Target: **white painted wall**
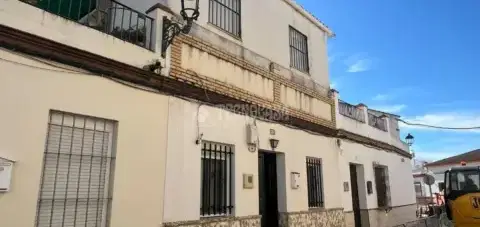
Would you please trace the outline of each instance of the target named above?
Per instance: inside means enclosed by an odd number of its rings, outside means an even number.
[[[310,71],[309,75],[294,70],[296,74],[302,75],[309,78],[313,78],[316,82],[325,87],[329,87],[329,83],[327,53],[327,34],[322,30],[309,19],[301,14],[289,4],[290,0],[264,0],[260,1],[252,0],[241,0],[241,19],[242,37],[239,39],[233,37],[212,25],[208,23],[209,0],[200,0],[200,15],[197,22],[200,26],[205,27],[221,35],[227,39],[243,46],[246,48],[255,52],[286,68],[290,68],[289,29],[290,25],[297,29],[308,37],[308,46]],[[181,8],[180,1],[176,0],[166,0],[169,6],[175,13],[179,13]]]
[[[432,197],[436,194],[434,193],[440,193],[438,183],[445,181],[443,180],[443,176],[442,174],[442,179],[437,179],[440,177],[435,176],[435,182],[432,186],[431,184],[431,194],[430,191],[430,186],[424,183],[423,181],[423,177],[416,177],[414,178],[414,182],[418,182],[421,183],[421,187],[422,191],[421,197]]]
[[[366,193],[366,181],[372,181],[373,190],[373,194],[366,195],[366,201],[360,203],[362,209],[369,209],[378,207],[377,201],[374,171],[373,166],[373,162],[377,162],[381,165],[388,166],[388,170],[390,185],[391,203],[392,207],[412,204],[416,203],[415,193],[413,185],[413,179],[411,166],[408,158],[404,158],[403,163],[401,156],[395,153],[364,146],[360,144],[344,140],[343,140],[343,150],[340,154],[339,161],[342,182],[348,182],[351,187],[349,167],[349,163],[352,163],[362,165],[364,176],[359,171],[359,178],[362,177],[365,179],[363,185],[359,183],[359,194],[361,199]],[[342,200],[345,211],[352,211],[351,189],[349,192],[344,192],[342,187]]]
[[[111,221],[111,226],[120,227],[143,226],[157,226],[162,222],[165,161],[167,136],[168,97],[130,88],[100,77],[90,75],[52,72],[0,61],[0,106],[4,107],[0,111],[0,152],[8,157],[14,157],[16,161],[13,172],[11,192],[0,194],[0,226],[11,227],[30,227],[34,225],[38,198],[49,112],[52,109],[110,119],[118,121],[115,174]],[[37,67],[56,69],[47,65],[15,55],[0,49],[0,58]]]
[[[371,138],[394,146],[403,150],[406,152],[409,152],[409,146],[399,138],[399,131],[395,130],[398,128],[398,123],[395,117],[391,116],[386,118],[387,122],[387,132],[376,128],[368,124],[368,116],[367,114],[368,110],[366,106],[360,107],[358,108],[364,112],[365,122],[361,122],[346,116],[340,114],[338,109],[339,107],[338,94],[335,94],[336,97],[335,100],[337,111],[336,109],[337,128],[345,130],[353,133]]]
[[[195,144],[198,132],[203,133],[204,140],[235,145],[235,207],[234,216],[257,215],[259,206],[258,193],[258,153],[248,151],[246,140],[246,125],[253,120],[245,116],[233,114],[225,110],[208,106],[202,106],[176,98],[171,98],[169,105],[169,121],[166,187],[165,194],[164,221],[167,222],[187,220],[197,220],[200,216],[200,173],[201,147]],[[260,144],[260,149],[270,150],[270,129],[274,129],[277,133],[274,137],[280,141],[276,151],[284,154],[286,173],[279,173],[286,179],[279,179],[279,185],[282,181],[287,184],[286,189],[280,189],[281,193],[286,195],[286,207],[280,206],[281,211],[308,211],[308,204],[306,174],[306,156],[322,158],[324,164],[323,168],[325,203],[325,208],[342,208],[340,176],[338,166],[338,152],[333,138],[315,135],[302,131],[275,124],[257,121]],[[243,189],[242,178],[243,173],[254,174],[254,189]],[[300,189],[290,189],[290,172],[300,172]],[[199,109],[199,122],[197,126],[197,113]]]

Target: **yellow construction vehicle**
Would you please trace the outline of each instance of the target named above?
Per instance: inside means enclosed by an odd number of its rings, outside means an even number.
[[[444,191],[445,205],[445,209],[448,219],[451,220],[455,227],[480,227],[480,166],[466,166],[466,163],[462,162],[462,167],[454,167],[446,171],[444,177],[444,186],[440,189]]]

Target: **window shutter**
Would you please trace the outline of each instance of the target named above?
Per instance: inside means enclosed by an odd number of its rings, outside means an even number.
[[[106,226],[107,212],[108,206],[111,199],[109,194],[110,168],[113,159],[112,145],[112,132],[114,127],[113,122],[101,119],[85,117],[66,113],[52,112],[50,117],[44,159],[37,214],[37,227],[72,226]]]

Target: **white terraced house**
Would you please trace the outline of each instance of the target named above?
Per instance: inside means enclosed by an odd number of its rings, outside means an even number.
[[[1,106],[0,131],[0,227],[76,227],[239,226],[243,227],[346,226],[391,226],[415,219],[415,195],[413,187],[402,189],[401,185],[413,185],[408,147],[398,138],[397,116],[343,103],[338,98],[338,92],[329,88],[327,41],[336,34],[293,0],[3,0],[0,4],[0,101]]]

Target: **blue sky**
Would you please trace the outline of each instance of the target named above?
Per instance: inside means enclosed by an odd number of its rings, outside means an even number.
[[[296,0],[330,27],[338,35],[329,41],[329,67],[331,84],[338,90],[342,99],[353,104],[361,102],[371,107],[398,114],[404,119],[412,122],[454,127],[480,126],[480,12],[480,1],[472,0],[452,1],[448,0]],[[419,158],[434,160],[480,148],[480,131],[452,131],[416,128],[401,126],[402,138],[410,131],[416,138],[413,148]]]

